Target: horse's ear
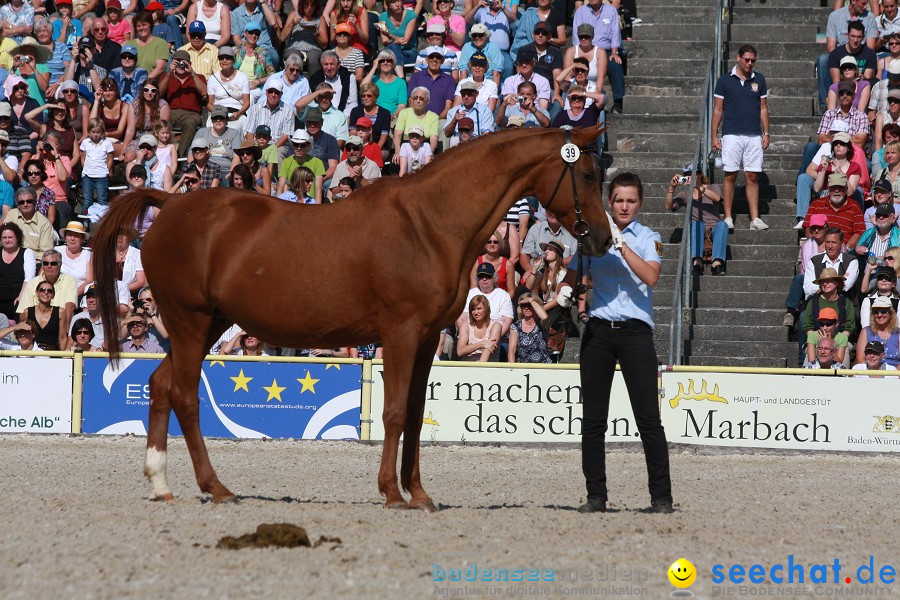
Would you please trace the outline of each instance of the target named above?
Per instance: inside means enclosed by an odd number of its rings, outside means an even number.
[[[573,142],[579,146],[585,146],[598,139],[603,132],[607,130],[604,124],[598,124],[593,127],[577,128],[572,131]]]

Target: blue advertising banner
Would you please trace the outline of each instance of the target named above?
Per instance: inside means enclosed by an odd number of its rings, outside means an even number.
[[[287,362],[204,361],[199,389],[201,431],[205,436],[239,438],[359,439],[362,366],[358,364],[338,364]],[[84,363],[82,429],[83,433],[146,435],[149,413],[149,379],[160,359],[122,359],[114,370],[106,358],[85,358]],[[169,435],[182,435],[174,414],[170,418]]]

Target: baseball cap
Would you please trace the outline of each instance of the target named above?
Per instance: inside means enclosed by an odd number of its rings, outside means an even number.
[[[350,135],[345,145],[351,145],[360,146],[360,147],[364,145],[362,138],[356,135]]]
[[[874,182],[872,186],[873,191],[877,189],[885,191],[892,192],[893,190],[891,182],[887,178],[882,178]]]
[[[218,57],[227,56],[233,58],[235,57],[235,51],[233,47],[229,46],[223,46],[218,49]]]
[[[120,0],[106,0],[106,11],[112,10],[116,10],[121,11],[122,9]]]
[[[848,80],[843,80],[839,82],[837,89],[838,92],[845,91],[850,92],[856,94],[856,82]]]
[[[595,32],[594,27],[588,23],[582,23],[577,29],[577,36],[588,36],[588,35],[593,37]]]
[[[552,33],[547,23],[543,21],[540,21],[535,24],[533,28],[533,32],[544,32],[548,34]]]
[[[0,102],[0,116],[11,117],[12,113],[11,105],[6,102]],[[3,131],[4,133],[8,133],[4,130]]]
[[[311,121],[322,122],[323,118],[322,110],[317,107],[308,107],[305,116],[304,121],[307,122]]]
[[[245,26],[243,30],[244,32],[251,31],[261,31],[261,27],[259,23],[255,21],[249,21]]]
[[[847,183],[847,178],[844,174],[838,173],[832,173],[828,178],[828,187],[846,187]]]
[[[227,119],[228,117],[228,112],[225,106],[215,106],[210,113],[210,118],[223,117]]]
[[[471,27],[470,32],[470,36],[474,34],[477,35],[485,35],[489,32],[487,26],[483,23],[477,23]]]
[[[894,211],[892,203],[886,203],[884,204],[880,204],[875,207],[874,215],[878,216],[892,216],[894,213]]]
[[[149,11],[164,10],[162,3],[157,1],[153,1],[153,2],[148,3],[145,8],[145,10]]]
[[[478,84],[473,80],[466,80],[461,83],[459,87],[460,87],[460,91],[478,91]]]
[[[193,20],[190,24],[188,28],[188,33],[197,33],[205,35],[207,31],[204,22],[197,20]]]
[[[271,138],[271,130],[269,126],[265,125],[259,125],[254,132],[255,136],[263,136]]]
[[[496,272],[494,267],[491,263],[487,262],[482,262],[478,267],[476,273],[477,276],[486,275],[493,276]]]
[[[209,141],[204,138],[198,138],[191,143],[191,148],[198,148],[209,149]]]
[[[443,23],[432,23],[427,26],[426,33],[429,34],[443,34],[447,31]]]
[[[140,137],[139,142],[139,147],[145,145],[145,144],[149,145],[154,148],[158,146],[158,142],[154,136],[150,134],[145,134]]]
[[[894,89],[890,90],[887,97],[890,99],[900,99],[900,89]]]
[[[517,54],[516,63],[523,64],[532,62],[536,62],[537,57],[536,53],[532,50],[528,48],[521,48]]]
[[[876,278],[880,276],[888,276],[892,280],[896,280],[897,278],[896,270],[893,267],[885,265],[880,266],[876,267],[874,275]],[[879,296],[874,300],[877,301],[882,298],[888,302],[881,307],[892,307],[891,301],[889,299]],[[874,302],[873,305],[874,308]]]
[[[884,346],[881,342],[877,341],[870,341],[865,345],[864,353],[868,353],[881,354],[885,352]]]
[[[360,127],[365,128],[370,128],[374,126],[370,118],[364,116],[359,118],[358,118],[356,122],[355,127],[360,128]]]
[[[488,67],[489,61],[485,54],[481,52],[476,52],[471,55],[469,60],[470,64],[478,65]]]
[[[355,27],[349,23],[343,22],[337,25],[335,29],[335,33],[343,33],[353,36],[356,32]]]
[[[825,307],[819,310],[818,317],[819,320],[827,319],[832,320],[838,320],[838,315],[835,309],[831,307]]]
[[[885,296],[878,296],[871,302],[871,308],[893,308],[893,305],[891,299]]]
[[[845,56],[840,60],[839,65],[842,69],[844,65],[851,65],[858,68],[857,60],[852,56],[847,55],[849,56]]]
[[[836,132],[832,138],[832,142],[841,142],[847,144],[851,144],[851,138],[848,132]]]
[[[828,224],[827,220],[827,216],[823,214],[815,214],[810,216],[809,221],[810,227],[815,226],[824,227]]]
[[[457,122],[457,129],[462,131],[463,130],[474,130],[475,124],[473,120],[468,117],[464,117]]]
[[[281,80],[275,78],[271,78],[264,84],[265,90],[275,89],[280,92],[283,91],[283,84]]]
[[[185,50],[177,50],[173,55],[173,60],[178,61],[185,61],[190,62],[191,60],[190,54]],[[124,53],[124,47],[123,50]]]
[[[414,125],[409,127],[407,131],[408,136],[414,135],[418,135],[424,137],[424,129],[418,125]]]
[[[518,114],[514,114],[507,118],[507,127],[521,127],[525,125],[525,120],[523,116]]]

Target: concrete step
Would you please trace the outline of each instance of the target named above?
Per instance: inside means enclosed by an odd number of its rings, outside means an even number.
[[[796,0],[734,0],[733,7],[736,9],[744,7],[762,7],[771,9],[796,8],[801,3]],[[714,5],[710,0],[658,0],[657,4],[670,7],[688,7],[692,10],[696,7],[702,7]],[[813,7],[818,7],[819,3],[808,3]]]
[[[692,284],[695,289],[703,293],[723,294],[734,293],[762,293],[777,292],[786,295],[791,279],[767,276],[752,276],[732,277],[727,275],[714,277],[705,275],[694,278]],[[674,288],[676,278],[674,274],[662,274],[654,290],[670,290]]]
[[[625,84],[631,76],[670,76],[681,74],[687,77],[704,77],[706,72],[706,60],[698,60],[694,58],[643,58],[632,54],[628,60],[628,77]],[[702,56],[708,56],[707,52]]]
[[[671,223],[676,223],[680,227],[684,217],[683,209],[672,213],[665,208],[665,199],[660,197],[650,196],[644,196],[644,203],[641,210],[642,215],[653,213],[664,213],[673,214],[674,218]],[[795,202],[787,200],[770,200],[766,205],[768,212],[765,214],[780,215],[795,215]],[[746,203],[742,194],[740,198],[736,199],[735,204]]]
[[[667,152],[616,152],[611,155],[613,167],[628,169],[641,169],[666,168],[670,169],[669,179],[678,170],[691,161],[696,141],[695,136],[694,143],[687,147],[683,147],[681,151]],[[792,153],[772,153],[766,152],[764,159],[764,167],[767,172],[771,170],[788,170],[798,168],[801,157]],[[796,180],[796,171],[794,171],[794,183]]]
[[[624,168],[617,165],[614,157],[613,164],[607,171],[607,181],[612,179],[618,172],[627,171],[634,171],[641,177],[642,181],[659,183],[668,182],[673,174],[673,168],[678,169],[677,165],[667,168],[656,167],[636,168]],[[796,166],[791,169],[769,169],[764,162],[765,171],[759,174],[759,181],[761,186],[787,184],[796,186],[797,170]],[[743,174],[738,174],[738,184],[743,185]],[[721,181],[721,174],[717,172],[714,181]]]
[[[661,95],[665,96],[680,95],[700,96],[705,80],[702,76],[683,77],[662,75],[658,76],[634,75],[629,74],[626,80],[626,94],[631,95]],[[772,78],[766,77],[770,98],[781,97],[799,97],[817,92],[817,84],[815,79],[810,78],[801,80],[788,78]]]
[[[645,114],[662,115],[692,115],[685,118],[692,123],[697,123],[700,113],[705,107],[705,102],[701,96],[697,95],[675,94],[663,97],[652,95],[627,95],[624,99],[623,105],[625,114],[630,115],[641,115]]]
[[[635,132],[640,132],[644,135],[651,133],[663,133],[678,134],[693,138],[697,134],[699,123],[697,115],[683,113],[679,115],[659,115],[655,114],[645,115],[613,114],[610,118],[610,136],[627,135],[635,135]],[[790,116],[772,115],[770,119],[770,133],[774,138],[785,135],[814,135],[822,118],[815,116]],[[628,99],[626,96],[626,108]]]
[[[796,222],[794,214],[768,214],[768,207],[765,202],[761,202],[760,210],[763,220],[769,225],[770,229],[761,231],[750,230],[747,213],[733,210],[732,216],[736,227],[735,231],[747,231],[747,235],[766,235],[780,231],[791,231]],[[680,227],[682,223],[677,213],[662,213],[642,212],[640,216],[640,222],[645,225],[657,230]],[[741,209],[740,205],[736,203],[732,209]],[[768,243],[769,239],[767,236],[761,243]]]
[[[684,58],[672,58],[683,55],[668,54],[664,56],[644,55],[639,53],[630,55],[628,63],[628,77],[637,76],[648,76],[671,77],[680,74],[686,77],[705,77],[706,71],[706,59],[700,60],[689,54]],[[784,79],[796,78],[798,81],[815,77],[815,59],[817,52],[810,56],[801,57],[791,57],[780,60],[774,57],[760,55],[759,71],[767,78]],[[735,64],[731,56],[739,46],[734,46],[733,51],[729,51],[727,71]],[[704,57],[709,55],[708,51],[698,55]],[[823,45],[818,53],[825,51]]]
[[[780,24],[733,24],[724,28],[723,39],[750,39],[759,42],[814,42],[819,29],[816,24],[785,24]],[[658,25],[646,24],[634,29],[633,33],[635,44],[647,41],[707,41],[714,38],[715,30],[711,19],[707,21],[696,21],[691,23]]]
[[[706,326],[730,327],[735,326],[778,327],[782,327],[784,308],[756,309],[733,307],[727,308],[701,308],[695,309],[696,321]],[[658,308],[654,307],[654,320],[659,323],[668,322],[668,316],[671,312],[670,308],[662,307]],[[721,278],[727,279],[728,275]]]
[[[781,245],[790,245],[797,247],[798,236],[796,231],[792,230],[771,229],[767,231],[766,237],[768,242]],[[758,232],[747,229],[737,229],[728,235],[728,244],[745,245],[758,242]],[[679,245],[682,240],[682,225],[680,223],[676,226],[655,228],[662,238],[664,245],[670,244]]]
[[[759,344],[746,341],[696,340],[689,341],[690,355],[696,354],[707,356],[723,356],[752,358],[775,357],[784,357],[788,351],[796,350],[796,345],[789,342],[770,342]],[[730,326],[722,331],[722,335],[730,335]]]
[[[791,183],[775,185],[764,185],[760,186],[760,199],[765,200],[781,199],[781,201],[794,203],[796,185],[794,181]],[[675,168],[664,181],[653,181],[643,180],[645,198],[650,197],[659,197],[664,196],[670,177],[678,172],[678,168]],[[735,203],[741,202],[745,202],[745,190],[742,178],[739,174],[738,180],[738,184],[735,189]],[[721,177],[718,173],[714,180],[721,182]]]
[[[702,356],[693,354],[686,357],[685,364],[697,366],[716,366],[739,367],[770,368],[787,368],[789,365],[786,359],[772,356],[764,357],[748,357]]]
[[[779,327],[734,326],[728,329],[728,338],[737,341],[752,341],[782,343],[788,343],[788,333],[787,328]],[[722,340],[722,326],[701,325],[692,326],[692,334],[694,340]]]
[[[760,70],[765,76],[766,72],[765,65],[768,61],[781,60],[800,61],[814,59],[824,51],[824,46],[819,45],[814,37],[806,42],[758,42],[741,38],[732,38],[728,45],[726,56],[734,56],[739,47],[745,44],[751,44],[756,48],[760,65]]]
[[[816,115],[816,109],[817,101],[811,93],[803,96],[785,96],[773,95],[768,98],[768,107],[771,113],[787,116],[793,115],[802,116],[812,116]],[[788,90],[789,93],[794,90]]]
[[[726,254],[726,259],[731,260],[737,259],[744,260],[757,260],[771,262],[778,262],[788,265],[792,265],[796,259],[797,251],[796,246],[772,244],[767,240],[761,240],[755,245],[729,243]],[[674,258],[678,255],[680,245],[673,243],[664,243],[664,255]],[[747,231],[750,233],[761,233],[759,232]]]
[[[758,309],[777,308],[784,308],[785,293],[775,292],[722,293],[718,292],[693,292],[691,305],[698,308],[715,308],[734,307]],[[657,286],[654,290],[654,301],[658,306],[671,305],[673,297],[673,290],[660,290]],[[730,334],[728,339],[755,339],[751,333],[749,337],[736,337]],[[717,326],[718,330],[717,336],[706,339],[720,339],[722,329]],[[784,327],[784,334],[779,341],[786,341],[787,331]],[[693,338],[698,339],[696,333]],[[709,268],[706,272],[708,277]]]
[[[703,41],[668,41],[664,43],[658,43],[654,41],[633,42],[628,45],[629,58],[642,58],[663,59],[675,56],[686,57],[704,57],[698,62],[702,62],[705,68],[705,56],[711,56],[714,41],[710,38]]]
[[[613,156],[622,152],[694,152],[696,144],[696,133],[691,137],[684,133],[636,133],[632,131],[625,132],[612,132],[609,137],[609,143]],[[766,157],[776,154],[787,154],[795,156],[795,164],[799,165],[800,159],[806,144],[813,139],[814,134],[807,135],[773,135],[769,147],[766,152]]]
[[[828,17],[831,11],[829,7],[806,7],[794,6],[788,7],[782,6],[775,10],[766,5],[759,5],[747,6],[739,2],[732,10],[732,23],[737,24],[755,24],[759,25],[770,24],[795,23],[799,25],[816,25],[824,32]],[[714,16],[715,8],[710,13],[710,17]]]
[[[727,277],[760,276],[768,276],[782,278],[786,291],[790,283],[790,279],[793,275],[793,263],[783,262],[761,262],[754,260],[729,260],[727,266]],[[662,260],[662,274],[674,275],[677,267],[676,254],[669,260]],[[764,231],[759,234],[764,235]]]

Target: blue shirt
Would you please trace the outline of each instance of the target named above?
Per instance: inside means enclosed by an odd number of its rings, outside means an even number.
[[[14,191],[12,187],[8,182],[1,178],[0,179],[0,206],[7,206],[11,208],[15,208],[14,195]],[[0,160],[4,159],[0,156]]]
[[[110,71],[109,76],[116,81],[120,98],[126,102],[130,102],[140,95],[139,91],[148,77],[148,73],[145,69],[137,67],[132,71],[132,77],[128,78],[120,66]]]
[[[71,49],[77,42],[79,38],[83,35],[82,28],[82,22],[78,19],[73,18],[70,22],[66,37],[65,44]],[[57,41],[62,31],[62,21],[57,19],[52,24],[52,40]]]
[[[457,112],[464,109],[466,112],[466,117],[470,118],[474,124],[474,135],[479,136],[496,130],[496,127],[492,111],[485,105],[476,102],[471,109],[466,109],[462,104],[451,108],[448,112],[446,118],[448,123],[453,120]],[[454,135],[458,135],[458,128],[454,128]]]
[[[494,43],[501,51],[508,51],[510,47],[510,27],[509,20],[505,12],[501,9],[495,14],[491,13],[490,8],[482,7],[476,13],[473,20],[474,23],[483,23],[488,29],[490,33],[490,42]]]
[[[760,120],[761,100],[767,97],[767,89],[764,77],[756,71],[752,71],[749,79],[743,80],[739,77],[736,65],[730,73],[720,77],[715,86],[714,97],[724,99],[723,113],[722,135],[760,136],[762,134]]]
[[[246,5],[243,4],[238,6],[231,11],[231,35],[241,38],[245,27],[251,21],[258,23],[261,29],[258,41],[258,45],[264,48],[273,48],[268,26],[261,5],[257,5],[253,13],[249,15],[246,9]]]
[[[587,269],[590,273],[593,286],[590,308],[590,316],[613,321],[620,321],[630,319],[639,319],[653,328],[652,288],[641,281],[623,259],[619,250],[610,248],[607,254],[602,257],[586,257]],[[621,233],[625,243],[645,261],[661,263],[662,247],[660,234],[634,220]]]
[[[462,47],[459,63],[461,70],[469,71],[469,61],[472,55],[478,51],[482,52],[488,60],[489,65],[486,73],[486,77],[490,78],[493,72],[502,72],[504,63],[501,51],[493,42],[487,41],[484,47],[480,51],[469,41]]]
[[[586,23],[594,26],[594,37],[592,41],[593,45],[603,48],[608,51],[613,48],[621,48],[621,32],[619,28],[618,12],[612,5],[606,4],[601,5],[600,11],[596,13],[589,5],[585,4],[576,10],[573,17],[573,32],[577,32],[579,25]]]

